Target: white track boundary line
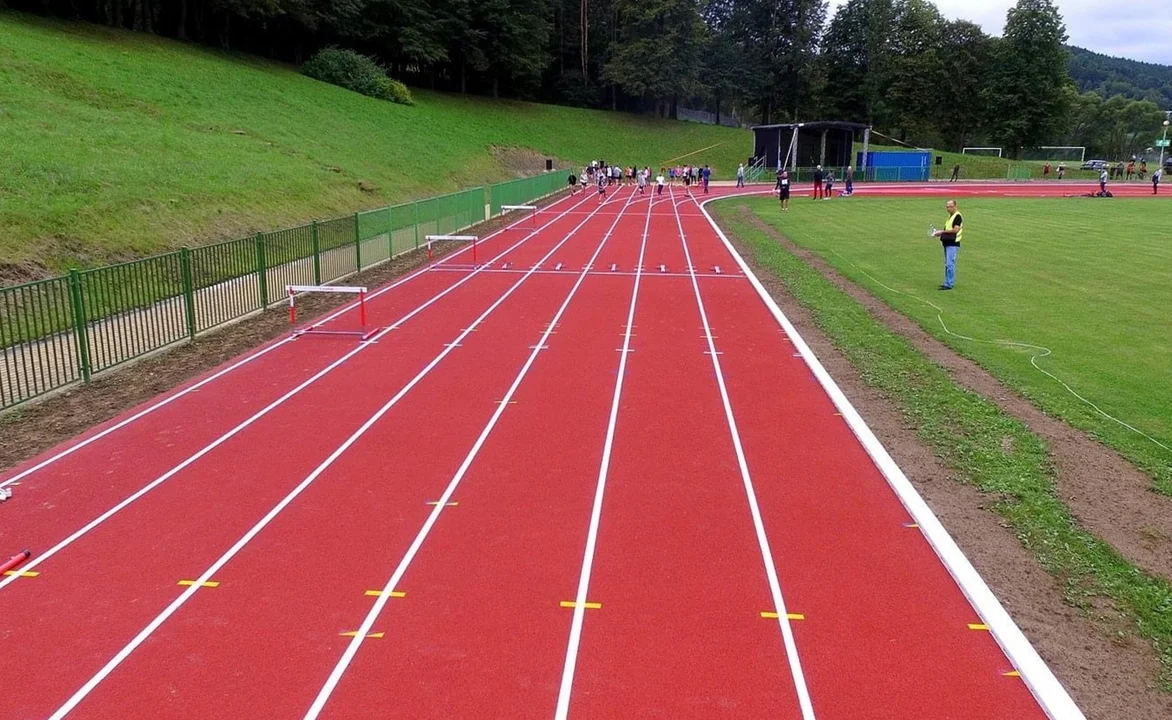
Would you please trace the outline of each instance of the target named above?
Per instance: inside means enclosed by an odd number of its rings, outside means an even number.
[[[363,343],[358,344],[354,348],[219,437],[103,513],[22,567],[26,572],[39,566],[84,536],[129,505],[212,451],[368,347],[388,333],[400,327],[409,320],[465,283],[479,273],[480,269],[475,269]],[[497,258],[502,257],[559,219],[560,214],[540,227],[535,229],[499,254]],[[20,578],[19,573],[0,579],[0,591]]]
[[[749,280],[760,298],[789,337],[828,395],[931,545],[958,585],[1048,716],[1054,720],[1084,720],[1084,715],[938,519],[829,374],[704,206],[713,201],[734,196],[727,195],[720,198],[711,198],[700,205],[705,217]]]
[[[721,364],[694,269],[692,275],[692,285],[722,401],[727,424],[735,450],[738,465],[775,608],[787,658],[802,714],[803,720],[814,720],[815,715],[782,592],[774,558],[765,528],[724,377]],[[684,229],[676,206],[675,219],[688,266],[693,267],[692,259]]]
[[[59,720],[67,715],[157,629],[189,600],[201,586],[217,573],[307,488],[428,374],[494,311],[528,279],[527,275],[519,279],[495,301],[451,343],[447,344],[436,357],[368,419],[228,550],[200,575],[194,582],[157,616],[78,690],[51,716],[49,720]],[[567,242],[591,218],[587,217],[559,241],[543,256],[542,261],[550,257]]]
[[[0,483],[0,488],[7,487],[93,443],[184,396],[189,394],[248,363],[289,342],[291,338],[285,337],[194,384],[177,392],[98,433],[65,449]],[[369,294],[366,299],[371,300],[423,274],[432,268],[425,266]],[[324,318],[320,323],[329,322],[358,306],[358,302],[352,302]],[[523,218],[486,236],[480,243],[481,244],[531,218]],[[437,264],[442,264],[469,250],[465,247],[442,258]],[[571,212],[584,203],[584,199],[572,205],[570,209],[560,213],[555,220]],[[563,202],[567,197],[541,209],[545,210]]]
[[[588,270],[583,270],[570,290],[501,401],[473,445],[391,576],[306,713],[305,720],[316,720],[319,716],[386,604],[446,506],[518,389],[588,274]],[[634,196],[633,193],[617,215],[586,265],[592,266],[613,233]]]
[[[636,273],[629,306],[607,428],[600,464],[578,585],[575,596],[575,605],[563,668],[555,714],[556,720],[565,720],[568,716],[572,690],[584,622],[586,605],[600,524],[602,508],[610,464],[627,362],[630,352],[630,346],[639,290],[643,274],[642,270],[653,207],[657,203],[653,200],[649,203],[642,236]]]

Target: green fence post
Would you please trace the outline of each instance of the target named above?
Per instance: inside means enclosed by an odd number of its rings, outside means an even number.
[[[265,255],[265,250],[264,237],[263,233],[257,232],[255,241],[258,278],[258,288],[262,311],[268,308],[267,282],[267,269]]]
[[[412,203],[414,214],[414,240],[415,250],[419,250],[419,222],[418,201]]]
[[[318,221],[312,221],[311,231],[313,255],[314,285],[321,285],[320,243],[319,238],[319,234]]]
[[[197,330],[195,312],[193,279],[191,266],[190,251],[187,247],[181,247],[180,254],[181,273],[186,314],[186,320],[189,337],[194,338]]]
[[[359,213],[355,212],[354,217],[355,250],[356,254],[356,271],[362,271],[361,248],[361,238]]]
[[[388,260],[394,257],[393,230],[393,221],[392,206],[387,206],[388,222]]]
[[[71,268],[69,272],[69,284],[74,320],[74,328],[78,362],[80,367],[83,381],[89,383],[91,375],[91,367],[88,344],[87,325],[85,316],[82,289],[79,271],[75,268]]]

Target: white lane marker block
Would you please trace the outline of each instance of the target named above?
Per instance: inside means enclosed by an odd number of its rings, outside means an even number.
[[[555,271],[559,271],[563,268],[563,263],[558,262],[560,263],[557,263],[554,269]]]
[[[718,275],[722,273],[720,266],[714,266],[714,270],[715,274],[719,274]]]
[[[617,269],[617,264],[613,263],[612,263],[609,268],[611,272],[615,272]]]
[[[659,271],[662,273],[666,273],[666,268],[664,264],[660,264],[659,267]]]

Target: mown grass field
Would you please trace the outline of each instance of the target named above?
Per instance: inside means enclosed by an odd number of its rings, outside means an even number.
[[[1172,234],[1167,224],[1172,205],[1161,200],[1117,199],[1107,201],[1079,198],[961,200],[966,230],[958,263],[957,288],[949,293],[936,290],[942,279],[942,252],[938,241],[928,237],[928,224],[944,224],[944,199],[872,199],[857,197],[824,202],[796,199],[784,216],[773,199],[746,200],[757,213],[795,242],[818,253],[841,272],[1034,401],[1046,411],[1094,434],[1151,474],[1159,491],[1172,494],[1172,387]],[[1031,364],[1032,360],[1107,413],[1149,435],[1151,440],[1100,414]],[[1038,348],[996,344],[998,340],[1030,344]]]
[[[710,165],[728,177],[753,148],[749,131],[570,108],[439,94],[413,89],[417,105],[408,107],[371,99],[300,76],[293,67],[130,33],[0,12],[0,142],[4,163],[0,178],[0,282],[62,269],[73,263],[89,266],[191,244],[234,237],[515,177],[517,157],[502,158],[493,148],[532,150],[531,169],[545,157],[579,164],[599,155],[618,163],[658,164],[706,147],[688,160]],[[374,187],[369,192],[359,189],[360,180]]]
[[[881,324],[860,305],[766,235],[743,220],[734,210],[743,200],[713,204],[718,221],[747,247],[758,265],[780,278],[795,299],[812,312],[815,321],[859,372],[864,381],[892,400],[917,429],[921,439],[964,480],[990,496],[989,507],[1000,515],[1046,570],[1061,579],[1066,601],[1098,620],[1105,619],[1097,598],[1106,598],[1133,622],[1127,631],[1113,625],[1105,628],[1122,642],[1131,633],[1147,639],[1160,662],[1159,683],[1164,692],[1172,690],[1172,615],[1166,610],[1172,589],[1166,579],[1143,572],[1081,526],[1055,491],[1054,472],[1044,441],[989,400],[956,385],[946,371],[919,353],[910,343]],[[781,221],[784,228],[791,218],[810,218],[823,207],[794,210]],[[909,286],[926,293],[917,270],[906,276]],[[894,263],[899,258],[918,262],[918,253],[892,253]],[[768,209],[757,206],[762,215],[769,217]],[[901,212],[912,215],[914,208],[904,207]]]

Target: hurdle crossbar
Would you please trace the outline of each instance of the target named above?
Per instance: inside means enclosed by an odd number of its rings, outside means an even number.
[[[426,235],[428,261],[430,262],[433,258],[432,253],[432,241],[446,241],[471,242],[472,250],[472,257],[474,264],[477,259],[477,249],[478,235]]]
[[[503,212],[518,211],[528,211],[531,213],[530,218],[534,226],[536,225],[536,215],[538,208],[534,205],[502,205],[501,208]],[[516,226],[521,225],[518,222]]]
[[[294,337],[311,332],[315,334],[350,335],[358,335],[365,341],[372,333],[367,330],[367,320],[365,304],[365,296],[368,289],[364,286],[327,286],[305,285],[286,285],[289,303],[291,333]],[[294,296],[301,293],[332,293],[355,294],[359,296],[358,302],[361,328],[360,332],[325,330],[319,329],[322,323],[318,323],[301,330],[296,330],[296,310]]]

